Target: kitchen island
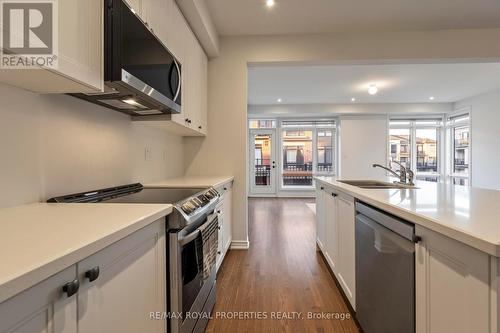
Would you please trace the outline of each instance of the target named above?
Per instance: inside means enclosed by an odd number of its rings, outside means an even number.
[[[415,242],[415,306],[416,332],[499,332],[499,316],[498,312],[500,280],[500,191],[458,186],[448,184],[417,181],[416,188],[400,189],[368,189],[344,183],[333,177],[316,177],[317,221],[317,243],[352,307],[356,309],[356,245],[355,232],[356,202],[364,203],[384,213],[401,219],[413,224],[419,241]]]

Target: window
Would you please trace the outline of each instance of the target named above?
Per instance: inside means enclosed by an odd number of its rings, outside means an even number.
[[[291,189],[299,187],[304,187],[309,188],[313,186],[313,179],[314,175],[333,175],[335,167],[335,122],[332,120],[284,120],[280,122],[282,137],[281,141],[282,151],[281,180],[281,185],[283,189]]]
[[[390,146],[390,150],[391,154],[390,157],[390,161],[396,161],[400,163],[409,168],[411,167],[411,154],[409,149],[411,137],[411,130],[408,128],[391,128],[389,134]]]
[[[267,129],[276,128],[276,120],[270,119],[263,119],[265,120],[259,119],[252,119],[250,120],[249,121],[249,128],[252,129]]]
[[[333,136],[334,132],[330,129],[323,129],[317,131],[317,155],[316,170],[319,172],[324,172],[329,173],[333,171]]]
[[[438,182],[442,172],[440,166],[441,161],[440,156],[440,145],[443,122],[441,117],[437,118],[413,119],[391,119],[389,123],[389,162],[395,161],[415,171],[417,179]]]
[[[452,184],[468,186],[469,185],[470,171],[470,148],[471,144],[470,139],[470,116],[468,112],[463,113],[456,113],[448,117],[447,122],[447,128],[449,140],[449,171]]]

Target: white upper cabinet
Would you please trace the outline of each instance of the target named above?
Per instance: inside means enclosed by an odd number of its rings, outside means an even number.
[[[182,82],[181,101],[181,113],[171,115],[170,121],[155,121],[154,118],[144,119],[148,123],[185,136],[204,136],[207,132],[207,80],[208,60],[206,55],[177,5],[173,0],[129,0],[129,4],[133,8],[137,7],[138,15],[144,20],[157,36],[174,55],[181,65],[181,78]]]
[[[0,81],[15,86],[39,93],[73,93],[102,91],[103,85],[103,0],[66,0],[57,2],[58,29],[56,33],[57,43],[57,54],[58,64],[57,68],[35,69],[0,69]]]

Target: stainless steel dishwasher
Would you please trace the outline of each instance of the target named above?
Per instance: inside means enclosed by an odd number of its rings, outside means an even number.
[[[415,225],[362,203],[356,202],[355,244],[356,254],[356,316],[362,328],[365,333],[415,333],[415,244],[419,239],[415,234]]]

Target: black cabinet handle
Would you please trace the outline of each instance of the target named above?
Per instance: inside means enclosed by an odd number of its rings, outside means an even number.
[[[227,191],[227,188],[225,187],[222,189],[225,191]]]
[[[65,294],[66,292],[67,297],[70,297],[78,292],[79,288],[79,283],[78,279],[76,279],[63,285],[62,289]]]
[[[85,273],[85,277],[90,281],[88,282],[92,282],[94,281],[98,278],[100,273],[99,266],[97,266],[91,269],[86,272]]]
[[[190,120],[189,118],[188,123],[191,124],[192,122],[191,118]]]
[[[220,214],[221,212],[221,210],[217,210],[217,214]]]
[[[423,240],[422,239],[420,236],[415,235],[413,239],[414,243],[418,243]]]
[[[222,251],[217,251],[217,255],[218,253],[220,256],[221,252]]]
[[[320,187],[321,190],[324,190],[324,187]]]
[[[339,196],[335,193],[332,193],[333,198],[334,197],[335,197]]]
[[[187,118],[185,118],[185,122],[189,122],[189,119]]]
[[[203,126],[198,126],[198,130],[199,128],[201,131],[202,127]]]
[[[219,230],[221,230],[221,227],[219,226],[216,228]]]

